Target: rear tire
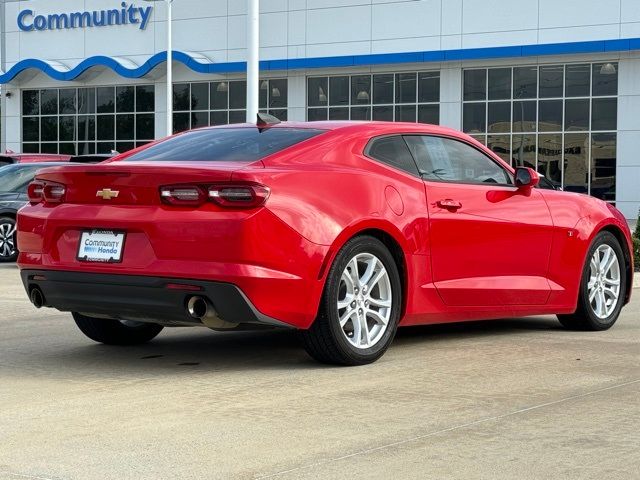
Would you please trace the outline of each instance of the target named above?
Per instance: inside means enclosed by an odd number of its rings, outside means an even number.
[[[128,325],[118,320],[97,318],[86,316],[79,313],[73,312],[72,315],[76,324],[82,332],[91,339],[97,342],[110,345],[135,345],[145,343],[156,337],[162,331],[163,326],[157,324],[147,323],[137,323],[134,325]]]
[[[624,254],[617,238],[609,232],[605,231],[599,233],[594,239],[588,251],[581,281],[577,307],[576,311],[572,314],[557,315],[560,322],[566,329],[588,331],[598,331],[610,329],[619,317],[626,296],[627,280],[627,272]]]
[[[394,338],[400,317],[402,301],[402,290],[398,268],[393,257],[384,244],[374,237],[360,236],[349,241],[339,252],[328,274],[317,318],[309,329],[301,332],[303,343],[308,353],[316,360],[323,363],[354,366],[372,363],[383,355]]]
[[[0,262],[14,262],[18,256],[16,228],[16,220],[10,217],[2,216],[4,217],[0,217]]]

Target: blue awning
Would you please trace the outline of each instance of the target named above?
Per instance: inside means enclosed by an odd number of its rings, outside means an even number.
[[[267,60],[260,62],[260,70],[286,70],[411,63],[417,63],[527,57],[574,54],[620,52],[640,49],[640,38],[591,41],[462,49],[356,55]],[[94,67],[108,67],[124,78],[141,78],[162,63],[166,62],[166,52],[159,52],[140,65],[124,57],[93,56],[84,60],[71,69],[58,62],[35,59],[25,59],[15,64],[5,73],[0,75],[0,84],[9,83],[22,72],[31,69],[37,69],[58,81],[72,81],[88,70]],[[220,74],[242,72],[246,71],[246,62],[213,62],[203,55],[191,52],[173,51],[174,60],[199,73]]]

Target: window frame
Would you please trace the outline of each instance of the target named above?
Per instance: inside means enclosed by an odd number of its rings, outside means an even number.
[[[403,134],[403,138],[408,136],[433,137],[454,141],[460,143],[469,147],[481,154],[500,169],[505,172],[507,177],[512,182],[508,184],[502,183],[468,182],[457,180],[449,180],[425,178],[420,171],[419,163],[407,143],[407,145],[416,165],[418,165],[418,170],[420,177],[425,182],[444,183],[449,184],[468,185],[485,186],[490,188],[501,187],[508,187],[517,190],[514,180],[515,171],[511,171],[512,167],[499,160],[465,139],[452,136],[433,133],[420,133],[412,132],[408,134]]]
[[[363,154],[366,158],[374,161],[377,163],[409,176],[413,178],[417,178],[425,182],[430,182],[454,184],[467,185],[477,185],[491,187],[509,187],[516,190],[514,179],[515,173],[510,166],[505,163],[500,159],[495,158],[490,154],[465,139],[447,135],[435,133],[407,132],[395,132],[373,136],[369,139],[363,150]],[[418,162],[405,139],[410,136],[427,136],[441,138],[456,141],[470,147],[486,157],[499,168],[506,172],[507,177],[512,183],[508,184],[498,183],[484,183],[431,179],[427,179],[421,174]],[[375,140],[397,136],[401,137],[405,144],[416,168],[417,174],[413,174],[407,171],[387,163],[370,155],[370,149]]]
[[[617,122],[620,93],[619,59],[601,59],[552,62],[522,63],[515,62],[509,65],[471,66],[463,68],[463,80],[461,96],[461,122],[463,131],[492,150],[508,164],[514,167],[522,163],[530,165],[542,175],[552,163],[557,163],[557,171],[549,180],[563,189],[587,194],[611,203],[616,203],[616,184],[619,180],[614,176],[607,188],[601,187],[602,180],[596,167],[598,151],[594,141],[605,134],[615,135],[620,131]],[[508,99],[491,99],[488,95],[491,72],[505,68],[512,69],[511,94]],[[514,71],[521,68],[537,68],[536,97],[518,98],[514,81]],[[502,128],[493,129],[488,120],[491,104],[507,101],[512,105],[510,119]],[[484,72],[485,91],[484,98],[465,99],[465,87],[464,80],[466,72],[475,72],[476,77]],[[525,130],[518,129],[514,109],[519,107],[518,102],[535,102],[536,122],[524,122]],[[584,115],[587,126],[578,129],[565,125],[568,118],[567,111],[576,102],[586,102],[587,106]],[[586,158],[573,158],[569,160],[567,151],[572,135],[580,133],[587,134],[584,150]],[[589,86],[581,92],[570,92],[572,73],[576,67],[588,67],[588,74],[583,75]],[[464,115],[480,108],[473,105],[483,105],[484,123],[481,130],[470,130],[465,128],[465,119],[471,120],[472,116]],[[552,102],[560,102],[560,117],[553,118],[551,123],[544,123],[540,115]],[[542,153],[549,147],[541,141],[552,136],[559,136],[557,159]],[[577,178],[569,164],[586,164],[586,173],[584,184],[575,182]],[[609,116],[610,123],[599,124],[593,114],[599,107],[616,114]],[[606,82],[599,70],[609,63],[615,67],[615,77]],[[552,92],[544,89],[542,78],[554,78]],[[617,156],[618,146],[615,138],[608,147]],[[516,155],[521,145],[525,147],[523,156]],[[502,152],[502,148],[506,143],[507,152]],[[525,125],[531,123],[534,128]]]
[[[246,122],[246,105],[231,105],[232,90],[239,89],[246,93],[246,78],[226,78],[214,80],[175,82],[172,88],[174,134],[204,127],[240,124]],[[259,112],[271,114],[284,121],[288,118],[289,112],[289,78],[285,76],[278,76],[274,77],[260,77],[259,82]],[[194,85],[198,86],[207,85],[207,104],[199,105],[194,108],[192,102]],[[226,99],[224,108],[218,105],[214,105],[213,89],[217,89],[221,84],[226,84],[225,89],[219,91]],[[188,108],[177,108],[182,106],[176,104],[177,99],[176,92],[177,88],[186,88]],[[206,115],[206,124],[194,124],[195,115]],[[285,105],[272,107],[273,98],[281,98]],[[282,86],[284,91],[277,87],[277,82],[284,82]],[[184,130],[180,128],[182,120],[186,118]],[[222,122],[214,121],[215,116],[226,120]],[[246,103],[246,94],[240,97],[242,102]],[[274,96],[274,90],[278,91],[278,97]]]
[[[122,153],[151,142],[155,140],[155,131],[149,131],[151,137],[139,136],[138,123],[151,122],[155,130],[155,83],[139,82],[119,85],[95,85],[63,86],[47,88],[24,88],[20,90],[21,107],[20,122],[22,151],[33,153],[49,153],[75,155],[80,154],[94,154],[105,153],[111,150],[117,150]],[[57,109],[56,113],[42,114],[41,97],[43,91],[56,91]],[[100,89],[111,92],[113,99],[113,111],[106,112],[98,110],[98,93]],[[132,134],[123,139],[118,133],[118,123],[126,116],[131,116],[133,124]],[[131,88],[132,107],[124,109],[118,108],[118,90],[124,91]],[[37,100],[36,113],[24,114],[25,95],[31,96],[35,93]],[[69,98],[69,93],[72,98],[74,113],[63,113],[60,100],[64,94]],[[45,139],[43,125],[55,121],[55,139]],[[106,121],[108,125],[107,138],[102,139],[98,137],[99,123]],[[35,122],[33,133],[38,136],[25,138],[25,125],[30,122]],[[151,110],[140,107],[144,105],[138,102],[143,99],[150,99],[153,103]],[[72,122],[70,130],[63,131],[64,121]],[[65,139],[63,135],[65,131],[71,132],[71,139]],[[87,135],[83,134],[85,124]],[[73,152],[66,150],[72,148]],[[87,106],[82,105],[87,101]]]
[[[417,162],[404,138],[405,134],[400,132],[390,133],[373,136],[369,139],[363,150],[363,155],[368,159],[372,160],[381,165],[414,178],[421,179],[420,172]],[[375,141],[391,137],[400,137],[406,147],[415,167],[415,174],[402,169],[374,157],[370,153],[371,147]]]
[[[384,120],[373,120],[375,108],[386,108],[391,109],[391,119],[385,121],[399,122],[420,123],[420,107],[437,108],[437,124],[441,122],[441,70],[425,69],[412,69],[410,70],[397,70],[385,72],[347,73],[338,73],[319,75],[309,75],[305,77],[305,121],[315,121],[310,119],[310,112],[324,112],[320,121],[334,121],[338,118],[331,118],[331,110],[344,109],[346,116],[345,120],[383,121]],[[393,77],[393,87],[391,91],[391,102],[375,103],[375,77],[385,75]],[[421,75],[433,75],[433,79],[437,74],[438,84],[437,101],[420,101],[420,85]],[[349,96],[348,103],[339,105],[331,103],[331,78],[344,78],[348,80],[348,92]],[[399,89],[398,85],[400,75],[412,75],[415,79],[415,99],[410,102],[402,102],[397,99]],[[369,86],[368,99],[365,103],[352,102],[354,79],[360,77],[369,77]],[[310,91],[309,86],[310,80],[326,81],[326,90],[322,91],[326,98],[323,104],[311,104],[310,99]],[[401,120],[399,117],[403,108],[415,108],[414,120]],[[368,114],[366,119],[352,117],[355,110],[368,110]]]

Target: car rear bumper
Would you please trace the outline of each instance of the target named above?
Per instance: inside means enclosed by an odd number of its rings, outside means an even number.
[[[208,302],[219,319],[234,324],[254,324],[283,327],[290,327],[290,325],[260,313],[239,287],[230,283],[176,278],[108,274],[62,271],[22,269],[21,276],[24,286],[30,297],[32,289],[39,289],[42,294],[43,306],[55,308],[61,311],[78,312],[91,316],[161,323],[167,325],[202,325],[203,323],[189,315],[187,307],[190,298],[196,296],[201,297]]]
[[[109,275],[116,275],[120,278],[147,277],[227,283],[236,286],[262,314],[298,328],[309,328],[316,316],[324,283],[320,275],[331,247],[310,242],[266,208],[250,210],[214,211],[210,208],[176,210],[155,205],[85,205],[68,203],[52,206],[41,204],[24,206],[18,213],[19,269]],[[120,263],[85,262],[77,260],[82,233],[96,229],[126,232]]]

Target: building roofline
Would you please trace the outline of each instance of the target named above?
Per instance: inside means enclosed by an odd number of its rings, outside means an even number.
[[[504,58],[513,58],[576,54],[618,52],[640,50],[640,38],[588,41],[493,47],[373,54],[266,60],[260,61],[260,71],[276,71],[321,68],[380,65],[410,63],[422,63]],[[25,59],[18,62],[5,73],[0,74],[0,84],[9,83],[25,70],[36,69],[59,81],[73,81],[92,67],[108,67],[124,78],[141,78],[166,61],[166,51],[155,54],[140,66],[133,66],[133,62],[124,58],[104,56],[95,56],[87,58],[74,67],[66,69],[57,61],[50,61],[38,59]],[[204,56],[188,52],[174,51],[173,58],[195,72],[206,74],[221,74],[242,72],[246,71],[246,62],[208,62]]]

